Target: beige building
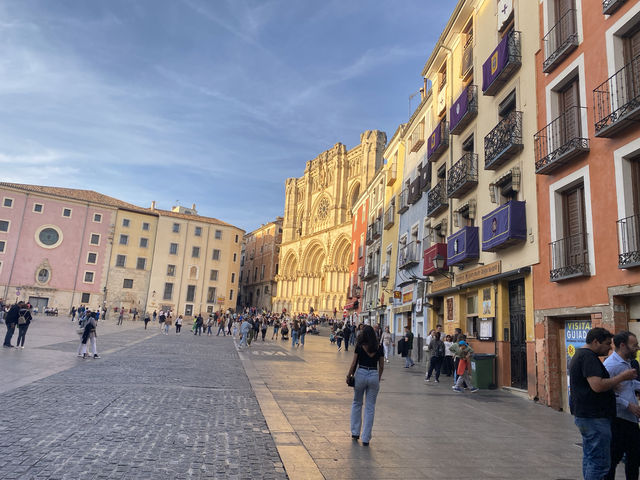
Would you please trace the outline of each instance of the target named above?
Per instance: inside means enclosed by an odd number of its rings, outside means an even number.
[[[106,307],[110,315],[114,313],[116,309],[125,309],[125,318],[132,318],[135,313],[143,313],[146,304],[149,291],[149,285],[153,260],[158,222],[158,214],[142,208],[136,210],[132,209],[118,209],[113,227],[111,255],[107,277],[105,293]]]
[[[282,240],[283,217],[277,217],[275,221],[263,225],[259,228],[245,235],[243,239],[240,277],[239,281],[240,289],[240,294],[238,298],[238,308],[254,307],[268,311],[272,310],[272,297],[275,293],[276,285],[275,277],[278,272],[279,251]]]
[[[149,311],[160,309],[168,309],[188,317],[202,313],[236,308],[240,267],[241,241],[244,231],[234,226],[217,219],[198,215],[194,204],[190,209],[179,206],[169,210],[156,209],[154,201],[150,210],[159,216],[147,307]]]
[[[276,276],[277,290],[273,303],[274,311],[308,312],[312,309],[317,312],[331,314],[336,310],[341,311],[346,302],[349,279],[349,266],[351,262],[351,210],[359,197],[382,165],[386,135],[379,131],[366,131],[361,136],[361,144],[348,151],[345,145],[339,143],[307,163],[303,177],[287,179],[283,228],[283,239],[280,254],[280,273]]]

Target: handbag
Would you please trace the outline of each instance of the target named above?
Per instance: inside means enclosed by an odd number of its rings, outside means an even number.
[[[355,377],[352,375],[347,375],[346,382],[349,387],[355,387]]]

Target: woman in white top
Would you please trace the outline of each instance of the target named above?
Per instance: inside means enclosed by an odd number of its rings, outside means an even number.
[[[382,334],[381,339],[381,343],[383,347],[384,351],[384,356],[386,364],[387,363],[389,363],[389,354],[391,347],[392,339],[392,335],[390,334],[389,327],[387,326]]]
[[[442,367],[442,374],[450,377],[453,375],[454,363],[454,353],[449,348],[454,344],[453,339],[451,335],[446,335],[444,342],[445,346],[445,358]]]

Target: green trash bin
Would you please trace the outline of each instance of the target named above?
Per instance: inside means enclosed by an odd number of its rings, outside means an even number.
[[[482,389],[495,388],[494,373],[494,364],[496,356],[495,354],[473,353],[471,360],[471,375],[473,386]]]

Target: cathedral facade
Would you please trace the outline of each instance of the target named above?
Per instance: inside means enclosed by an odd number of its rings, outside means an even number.
[[[348,288],[355,280],[349,277],[349,266],[353,259],[351,214],[353,205],[384,162],[383,155],[387,137],[384,132],[374,130],[362,133],[360,144],[348,151],[344,144],[339,143],[307,163],[303,177],[286,179],[285,205],[282,243],[279,255],[279,273],[276,277],[277,287],[273,301],[273,310],[277,312],[308,313],[312,311],[332,315],[335,310],[341,312],[346,301]]]

